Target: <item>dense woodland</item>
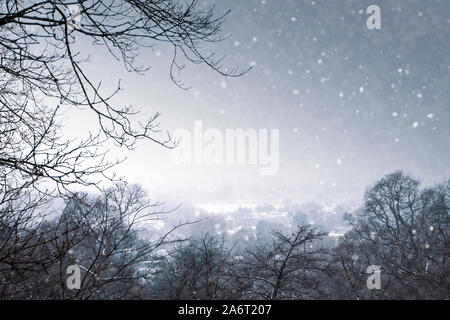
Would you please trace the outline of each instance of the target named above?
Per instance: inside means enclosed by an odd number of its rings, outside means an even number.
[[[250,245],[242,241],[229,241],[225,236],[212,233],[195,234],[188,238],[175,236],[176,229],[152,241],[142,236],[141,222],[160,219],[165,213],[158,204],[152,204],[140,186],[122,183],[108,190],[101,196],[78,195],[64,201],[64,205],[51,220],[40,217],[38,208],[17,206],[11,202],[2,204],[0,267],[1,299],[269,299],[447,299],[450,291],[448,254],[450,249],[449,240],[450,181],[421,190],[418,181],[399,171],[382,178],[367,190],[361,208],[344,217],[351,228],[336,244],[319,226],[298,225],[292,233],[275,230]],[[366,285],[367,276],[366,270],[369,265],[380,265],[382,286],[380,290],[369,290]],[[69,265],[80,265],[82,272],[81,289],[68,290],[66,270]]]

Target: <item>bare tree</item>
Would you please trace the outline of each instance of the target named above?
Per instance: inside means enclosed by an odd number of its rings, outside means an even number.
[[[72,185],[99,186],[101,181],[118,181],[114,176],[107,172],[119,162],[109,159],[106,144],[114,143],[120,147],[133,149],[138,140],[145,139],[170,149],[177,144],[168,133],[162,132],[158,122],[159,112],[146,121],[139,120],[133,107],[112,104],[112,99],[122,88],[119,80],[116,90],[107,92],[86,73],[85,68],[89,61],[85,46],[77,46],[77,39],[108,51],[112,57],[122,62],[128,72],[144,73],[149,67],[137,65],[136,60],[140,50],[150,48],[159,43],[169,44],[174,52],[169,75],[179,87],[185,86],[177,77],[185,62],[202,63],[225,76],[239,76],[246,71],[223,68],[222,58],[209,51],[203,51],[203,46],[223,39],[221,28],[225,16],[214,17],[213,8],[204,6],[197,1],[155,0],[7,0],[0,2],[0,272],[2,276],[0,293],[2,297],[27,297],[37,293],[39,280],[32,280],[34,276],[58,262],[65,263],[70,244],[94,243],[99,236],[121,248],[125,243],[119,239],[132,239],[134,221],[125,221],[119,217],[133,215],[129,207],[121,213],[118,202],[115,209],[105,208],[105,202],[112,203],[109,195],[93,207],[91,199],[81,206],[79,194],[72,194]],[[70,140],[62,135],[61,111],[68,108],[75,109],[98,121],[98,131]],[[88,216],[76,222],[66,214],[56,221],[50,221],[49,215],[58,211],[49,207],[51,196],[67,196],[66,201],[78,203],[77,210]],[[99,262],[111,261],[103,256],[92,259],[87,269],[102,279],[102,271],[112,273],[105,276],[109,279],[116,279],[110,268],[100,269]],[[87,277],[84,282],[86,290],[78,294],[79,298],[92,297],[100,284]],[[137,256],[144,257],[149,247],[136,241]],[[61,278],[59,291],[48,291],[49,297],[65,297]],[[118,240],[112,236],[111,230],[117,231]],[[92,226],[82,223],[83,219],[90,222]],[[96,246],[104,249],[106,244]]]
[[[412,299],[443,298],[448,297],[450,285],[448,277],[449,271],[448,259],[449,253],[449,182],[420,191],[418,181],[398,171],[383,177],[371,188],[366,191],[363,207],[356,212],[356,217],[347,215],[347,220],[352,227],[351,231],[344,237],[336,251],[336,259],[343,279],[346,279],[351,291],[350,298],[377,298]],[[382,269],[382,289],[369,292],[365,285],[365,270],[370,265],[379,265]]]
[[[274,231],[272,237],[269,241],[258,244],[253,248],[247,250],[237,274],[235,276],[242,281],[242,285],[248,289],[246,294],[247,298],[270,299],[270,300],[283,299],[301,299],[312,298],[311,293],[315,290],[317,283],[317,275],[321,270],[323,266],[323,260],[326,250],[321,247],[319,240],[327,234],[309,225],[298,226],[296,231],[290,235],[286,235],[278,231]]]
[[[168,299],[199,299],[203,300],[218,299],[236,299],[240,297],[233,275],[234,268],[237,262],[233,247],[227,248],[224,237],[217,237],[211,234],[207,233],[190,240],[185,244],[184,243],[174,249],[173,253],[165,259],[161,260],[157,269],[149,285],[151,289],[151,298]]]
[[[177,227],[164,234],[156,241],[150,241],[143,238],[140,232],[145,223],[163,218],[168,212],[161,203],[152,203],[140,186],[121,183],[115,187],[108,189],[102,196],[94,197],[83,195],[73,196],[67,203],[62,214],[51,221],[44,221],[11,239],[12,243],[7,246],[8,251],[2,254],[0,262],[0,273],[3,279],[0,286],[1,298],[73,299],[123,299],[142,298],[144,294],[144,282],[151,273],[158,256],[158,251],[181,240],[171,235]],[[78,265],[82,271],[80,290],[70,290],[66,284],[67,277],[66,270],[69,265]]]
[[[23,186],[35,186],[40,177],[56,182],[59,188],[64,188],[73,183],[95,184],[115,162],[109,162],[100,148],[107,141],[112,141],[121,146],[132,149],[138,139],[147,139],[166,147],[174,147],[176,143],[169,134],[162,138],[157,113],[145,122],[136,118],[137,113],[133,107],[112,105],[111,98],[121,90],[120,80],[114,92],[104,92],[100,83],[95,83],[84,70],[87,58],[76,44],[77,38],[92,42],[92,46],[105,47],[113,57],[123,62],[126,69],[131,72],[144,73],[148,67],[137,65],[136,60],[140,49],[151,47],[159,42],[171,45],[174,54],[169,74],[179,86],[183,85],[175,77],[183,67],[182,61],[205,64],[225,76],[239,76],[246,71],[224,68],[221,62],[223,57],[216,57],[213,52],[203,52],[201,45],[222,40],[221,29],[225,16],[214,17],[213,8],[206,8],[197,1],[151,0],[7,0],[0,3],[0,172],[0,181],[16,179],[16,184]],[[89,136],[84,140],[67,141],[63,139],[57,119],[61,106],[77,108],[98,120],[99,132]]]

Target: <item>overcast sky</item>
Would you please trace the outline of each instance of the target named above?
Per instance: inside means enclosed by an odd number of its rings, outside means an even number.
[[[176,165],[171,160],[170,151],[147,142],[140,143],[137,150],[125,154],[129,159],[116,170],[133,182],[138,182],[156,193],[189,198],[194,202],[231,200],[228,193],[241,200],[245,197],[252,200],[290,198],[297,201],[310,200],[342,202],[361,198],[365,187],[389,172],[402,168],[430,185],[450,176],[450,151],[449,144],[450,122],[450,0],[345,1],[325,0],[308,1],[300,0],[218,0],[205,2],[217,4],[217,13],[232,10],[223,28],[230,38],[214,46],[218,52],[226,55],[225,64],[244,68],[254,66],[249,73],[237,79],[223,77],[203,66],[188,66],[180,76],[190,90],[182,90],[175,86],[168,76],[172,52],[164,44],[141,52],[140,62],[153,67],[145,76],[126,74],[122,65],[115,62],[100,49],[93,49],[80,38],[79,45],[84,52],[92,54],[92,62],[87,69],[92,76],[112,88],[121,77],[123,90],[116,99],[118,103],[131,104],[142,111],[143,118],[157,111],[162,113],[160,120],[162,129],[173,130],[177,128],[192,130],[194,121],[202,121],[204,129],[280,129],[280,163],[277,176],[261,176],[259,166],[217,165]],[[67,132],[76,133],[90,124],[83,113],[67,113]],[[368,30],[366,9],[371,3],[381,7],[381,30]]]

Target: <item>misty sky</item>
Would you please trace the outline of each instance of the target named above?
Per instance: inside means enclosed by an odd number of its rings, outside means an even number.
[[[250,199],[268,202],[290,198],[294,200],[343,201],[359,199],[366,187],[387,173],[402,168],[430,185],[450,176],[450,151],[449,144],[450,122],[450,1],[427,0],[315,1],[293,0],[220,0],[204,2],[216,4],[218,14],[232,10],[223,28],[229,39],[210,47],[226,55],[225,65],[254,69],[240,78],[225,78],[203,66],[188,65],[180,77],[191,90],[181,90],[168,78],[172,51],[165,44],[141,51],[139,62],[152,68],[142,76],[127,73],[121,64],[116,62],[101,49],[92,47],[81,39],[78,44],[83,51],[92,55],[92,63],[86,66],[89,75],[112,89],[120,77],[124,90],[115,99],[116,103],[131,104],[142,111],[140,115],[143,119],[157,111],[162,112],[161,129],[173,130],[177,128],[192,130],[194,121],[201,120],[204,128],[224,130],[229,128],[280,129],[280,167],[276,176],[261,176],[257,166],[197,165],[176,165],[171,162],[170,151],[148,142],[139,143],[137,150],[127,153],[113,149],[113,154],[128,156],[127,161],[116,169],[130,181],[140,183],[153,192],[170,197],[188,198],[194,202]],[[66,113],[67,132],[77,135],[95,121],[86,118],[86,112]],[[371,3],[381,7],[381,30],[369,30],[366,26],[366,9]]]

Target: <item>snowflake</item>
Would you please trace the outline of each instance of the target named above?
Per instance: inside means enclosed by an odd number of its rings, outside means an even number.
[[[82,16],[81,17],[82,12],[82,8],[80,6],[76,5],[69,5],[67,9],[66,8],[66,13],[68,17],[67,20],[67,24],[69,29],[73,29],[78,28],[78,30],[81,26],[81,22]]]

